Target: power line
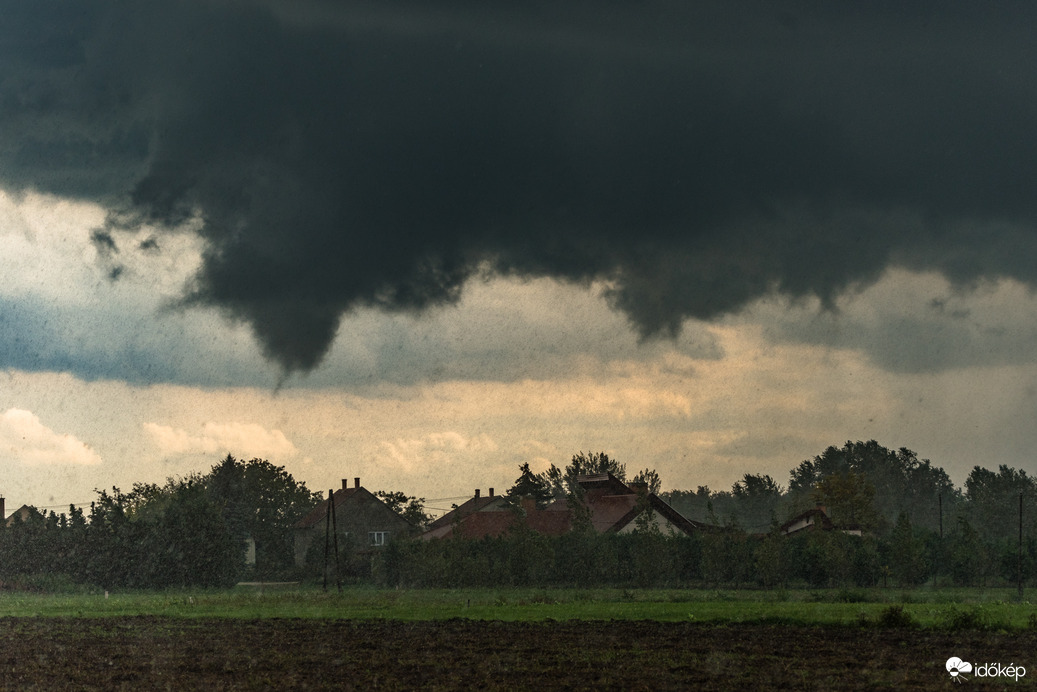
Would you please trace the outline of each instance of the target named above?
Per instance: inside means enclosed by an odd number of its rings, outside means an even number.
[[[75,502],[52,505],[28,505],[37,509],[52,509],[67,508],[71,506],[78,506],[87,507],[94,501],[88,501],[86,502]]]

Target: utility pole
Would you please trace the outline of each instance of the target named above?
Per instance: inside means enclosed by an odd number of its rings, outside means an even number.
[[[1023,492],[1019,493],[1019,511],[1018,534],[1017,576],[1018,580],[1018,597],[1021,603],[1023,596],[1023,583],[1022,560],[1023,536]]]
[[[339,554],[337,538],[337,523],[335,518],[334,491],[329,488],[328,505],[326,512],[326,523],[323,577],[323,591],[327,592],[329,564],[329,543],[333,543],[334,553],[335,569],[337,590],[340,594],[342,590],[341,576],[341,572],[339,564]]]
[[[342,590],[341,576],[341,572],[339,564],[339,552],[337,538],[337,524],[335,512],[335,506],[333,500],[333,493],[329,489],[329,500],[331,519],[333,542],[334,547],[335,567],[337,591],[341,594]]]
[[[939,568],[944,558],[943,525],[942,514],[943,516],[942,499],[942,491],[938,495],[938,501],[939,543],[938,555],[934,565],[933,574],[933,587],[937,587]]]
[[[323,592],[327,591],[328,572],[329,560],[329,547],[331,531],[331,510],[333,506],[333,491],[329,490],[328,506],[326,510],[324,558],[323,565]]]

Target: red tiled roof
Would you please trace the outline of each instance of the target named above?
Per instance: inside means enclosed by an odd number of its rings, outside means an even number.
[[[473,497],[437,519],[429,525],[429,531],[434,530],[449,526],[460,517],[465,517],[471,514],[484,511],[488,506],[504,498],[499,495],[493,495],[491,496],[485,496]]]
[[[446,515],[433,522],[422,537],[428,539],[452,536],[474,539],[504,535],[520,521],[537,533],[552,536],[564,534],[572,529],[572,517],[566,499],[556,500],[542,510],[526,508],[522,519],[502,505],[492,506],[495,501],[505,499],[500,496],[473,497]],[[578,481],[583,492],[585,506],[589,509],[591,526],[598,533],[619,532],[637,517],[641,495],[611,474],[579,476]],[[707,525],[689,521],[656,495],[650,493],[647,497],[648,505],[672,525],[686,533],[711,529]]]

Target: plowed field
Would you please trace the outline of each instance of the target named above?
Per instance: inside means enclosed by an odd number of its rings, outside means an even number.
[[[218,690],[229,689],[733,689],[850,689],[881,686],[903,689],[947,689],[952,682],[943,665],[951,655],[975,662],[1013,663],[1028,667],[1027,678],[1037,677],[1037,633],[942,632],[843,627],[820,628],[753,625],[716,626],[642,621],[513,623],[460,620],[431,622],[277,619],[252,620],[133,617],[125,618],[0,618],[0,685],[5,689],[134,689]],[[1014,680],[970,679],[991,689],[1018,685]]]

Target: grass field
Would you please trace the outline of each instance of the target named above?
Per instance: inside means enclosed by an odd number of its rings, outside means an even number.
[[[327,593],[315,588],[263,585],[218,591],[112,592],[61,594],[0,593],[0,689],[216,689],[500,689],[734,690],[751,689],[826,690],[872,688],[941,689],[954,682],[944,667],[949,657],[1024,666],[1033,671],[1017,680],[977,680],[998,689],[1037,682],[1037,605],[1013,600],[1014,590],[884,589],[762,591],[647,589],[512,589],[391,590],[357,587]]]
[[[229,590],[110,593],[45,594],[7,593],[0,595],[0,617],[50,616],[101,617],[145,615],[187,618],[321,618],[406,621],[462,619],[519,622],[578,620],[646,620],[719,624],[781,624],[808,626],[904,625],[940,629],[1019,630],[1037,627],[1037,605],[1019,600],[1012,589],[939,589],[893,590],[877,589],[761,591],[757,590],[581,589],[517,589],[391,590],[348,586],[341,594],[332,589],[327,594],[318,588],[268,586],[239,586]]]

